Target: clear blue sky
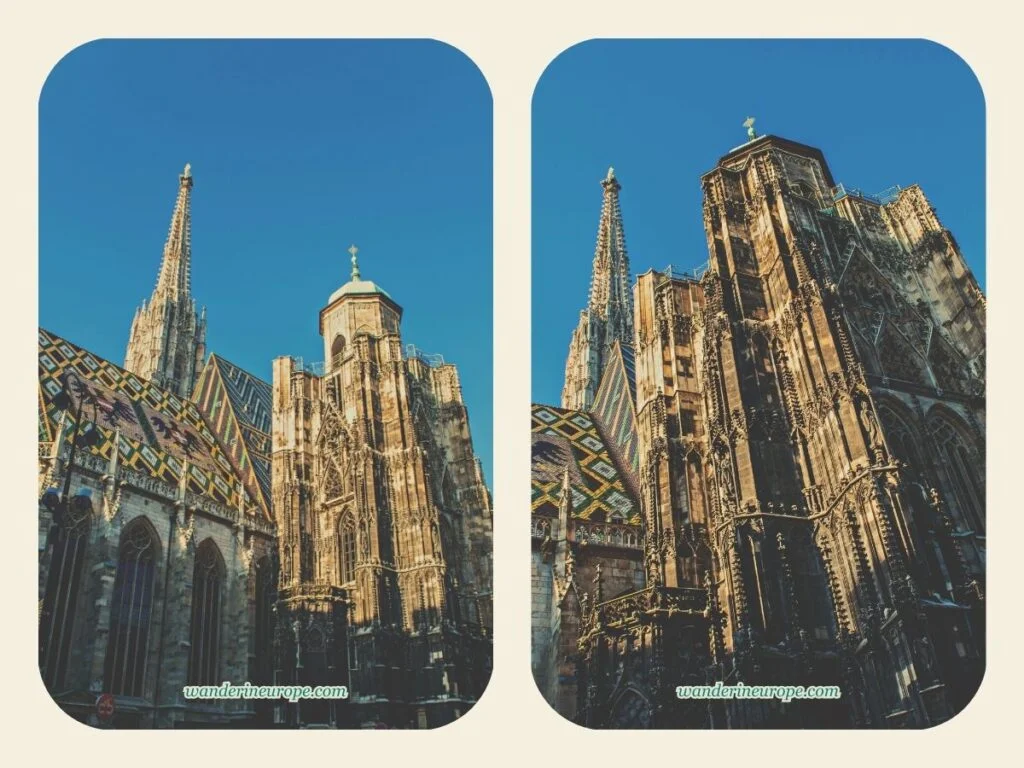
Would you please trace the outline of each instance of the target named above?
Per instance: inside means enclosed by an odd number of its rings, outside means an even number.
[[[453,48],[433,41],[99,41],[75,50],[54,67],[40,99],[40,325],[121,364],[135,307],[153,291],[181,170],[188,161],[194,170],[192,294],[208,309],[208,348],[269,381],[273,357],[288,354],[319,361],[323,356],[316,318],[331,292],[349,279],[349,243],[359,245],[362,278],[376,281],[404,307],[403,339],[458,365],[476,446],[490,483],[492,474],[492,111],[489,87],[473,63]]]
[[[741,122],[752,114],[759,134],[770,133],[816,146],[824,152],[836,181],[871,192],[918,182],[959,244],[984,289],[985,269],[984,98],[974,74],[956,54],[936,44],[918,40],[864,41],[588,41],[566,51],[545,70],[533,97],[533,246],[532,273],[533,399],[558,404],[570,335],[586,302],[601,202],[600,180],[612,164],[622,185],[620,201],[633,273],[670,264],[686,269],[708,260],[701,208],[700,176],[713,168],[718,158],[747,139]]]

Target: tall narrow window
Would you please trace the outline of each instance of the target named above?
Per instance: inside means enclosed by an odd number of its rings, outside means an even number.
[[[331,350],[331,366],[332,370],[337,370],[340,366],[345,356],[345,351],[346,341],[344,335],[338,334],[332,343]]]
[[[338,541],[339,561],[339,575],[341,584],[345,584],[354,580],[355,576],[356,550],[356,534],[351,515],[343,515],[339,525]]]
[[[213,539],[207,539],[197,548],[193,581],[193,590],[189,678],[190,684],[214,684],[219,682],[219,653],[222,589],[226,570],[222,557]]]
[[[909,468],[910,475],[923,483],[927,483],[927,468],[921,458],[918,449],[920,438],[914,430],[894,411],[884,404],[879,406],[878,413],[885,431],[886,440],[895,457],[906,463]]]
[[[149,635],[153,606],[153,593],[158,545],[155,533],[146,521],[140,519],[126,527],[121,538],[112,601],[105,674],[105,691],[116,695],[144,696],[144,689]]]
[[[272,683],[273,660],[272,656],[273,632],[273,610],[276,597],[275,591],[273,565],[270,557],[264,557],[257,561],[255,582],[255,610],[254,625],[255,641],[254,645],[255,671],[253,682],[264,683]]]
[[[39,661],[45,685],[50,692],[58,692],[64,684],[74,629],[75,607],[79,591],[92,510],[89,503],[79,502],[70,504],[56,530],[40,618]]]
[[[945,419],[937,418],[931,422],[932,433],[936,439],[940,460],[943,464],[953,498],[946,500],[953,502],[959,515],[959,522],[965,528],[984,534],[985,506],[985,491],[979,470],[983,467],[983,461],[977,452],[969,450],[961,432]]]

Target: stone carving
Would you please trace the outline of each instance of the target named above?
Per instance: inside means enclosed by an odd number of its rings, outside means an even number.
[[[928,523],[934,516],[907,502],[910,471],[888,456],[901,443],[874,408],[885,396],[929,405],[955,391],[965,430],[983,435],[982,409],[964,395],[979,390],[980,374],[967,361],[984,360],[983,328],[985,315],[952,237],[927,237],[947,258],[930,257],[919,280],[909,274],[922,233],[942,229],[918,189],[875,198],[834,186],[818,151],[768,136],[754,144],[737,148],[702,180],[710,260],[702,278],[688,281],[642,273],[636,287],[637,480],[645,545],[627,560],[645,576],[645,587],[619,595],[611,585],[624,561],[605,546],[578,549],[574,569],[596,574],[596,595],[585,596],[578,634],[567,620],[559,628],[576,639],[575,677],[562,668],[534,668],[559,710],[594,728],[621,721],[620,698],[627,685],[641,686],[654,705],[650,726],[679,728],[684,716],[660,681],[684,675],[687,662],[714,681],[724,666],[745,680],[820,674],[821,650],[833,655],[849,707],[832,724],[896,724],[873,721],[874,713],[895,711],[918,727],[948,718],[950,690],[975,674],[926,652],[930,633],[957,634],[973,661],[983,654],[964,614],[956,629],[938,629],[927,614],[952,600],[969,611],[983,575],[980,557],[967,558],[968,547],[984,548],[972,530]],[[984,456],[966,449],[951,454],[939,436],[928,433],[914,439],[928,469],[936,456],[981,463]],[[663,583],[670,577],[700,589],[700,618],[673,608]],[[912,648],[921,661],[908,686],[935,698],[925,705],[897,689],[895,672],[905,665],[896,649]],[[607,525],[581,524],[580,538],[606,545],[616,535]],[[667,380],[683,355],[695,363],[695,381]],[[802,718],[831,718],[822,707],[779,722],[803,726]],[[571,676],[577,694],[569,707],[556,698]],[[697,412],[692,424],[673,433],[682,409]],[[946,576],[964,571],[974,578],[948,589]],[[807,598],[818,592],[831,595],[829,607]],[[691,454],[703,457],[692,474],[685,468]],[[698,638],[687,647],[681,625]],[[743,292],[730,270],[741,266]],[[679,321],[692,301],[692,323]],[[934,549],[944,566],[927,562]],[[736,708],[763,725],[752,709]],[[848,458],[867,445],[868,457]],[[756,264],[767,273],[754,276],[748,268]],[[977,494],[984,486],[964,475]]]
[[[178,530],[178,536],[182,554],[190,552],[194,545],[195,534],[196,530],[195,521],[195,510],[190,511],[186,508],[182,508],[183,516],[182,524]]]

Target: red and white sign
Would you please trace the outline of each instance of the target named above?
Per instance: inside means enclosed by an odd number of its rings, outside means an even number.
[[[96,701],[96,711],[99,718],[105,721],[110,719],[113,715],[115,711],[115,697],[109,693],[104,693],[99,696]]]

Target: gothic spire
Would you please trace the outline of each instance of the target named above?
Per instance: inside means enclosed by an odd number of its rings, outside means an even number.
[[[629,345],[633,343],[634,324],[630,269],[619,202],[620,185],[612,167],[601,182],[603,190],[603,200],[593,264],[588,306],[581,314],[579,323],[573,334],[566,364],[566,375],[562,395],[562,408],[587,410],[591,406],[612,347],[616,341]]]
[[[626,248],[623,224],[619,203],[619,193],[621,186],[614,173],[614,168],[609,167],[606,177],[601,182],[604,193],[595,251],[588,307],[589,311],[607,322],[612,336],[624,343],[632,344],[633,325],[629,259]]]
[[[186,164],[179,178],[179,186],[156,285],[152,296],[137,309],[131,327],[124,368],[186,398],[191,393],[205,356],[205,309],[198,314],[190,290],[191,234],[191,191],[193,182],[190,165]]]
[[[191,229],[191,191],[193,184],[190,164],[186,164],[182,173],[179,177],[179,187],[163,253],[162,261],[154,294],[175,300],[188,297],[190,289]]]

